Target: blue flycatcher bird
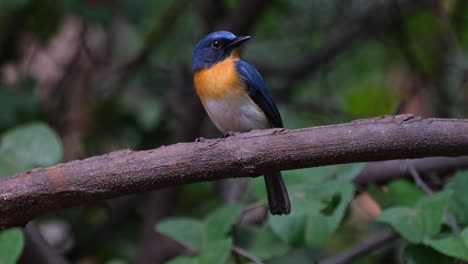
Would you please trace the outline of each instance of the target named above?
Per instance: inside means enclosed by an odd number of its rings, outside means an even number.
[[[276,127],[283,127],[281,116],[261,76],[253,66],[240,59],[238,46],[248,40],[250,36],[238,36],[226,31],[217,31],[209,34],[200,40],[193,49],[192,60],[192,66],[194,73],[194,83],[196,91],[208,115],[217,128],[223,133],[234,132],[245,132],[255,129],[264,129]],[[287,190],[280,172],[275,172],[264,175],[268,198],[270,212],[274,215],[290,214],[291,208]]]

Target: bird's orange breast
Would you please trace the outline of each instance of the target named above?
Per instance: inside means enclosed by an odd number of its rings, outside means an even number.
[[[196,91],[202,102],[211,99],[226,99],[238,96],[242,93],[245,93],[244,85],[237,72],[234,63],[234,61],[239,58],[234,53],[223,61],[216,64],[209,68],[197,70],[194,74],[194,84]]]
[[[239,59],[238,50],[236,49],[224,60],[208,68],[197,70],[194,74],[194,83],[196,91],[201,100],[206,111],[210,118],[218,129],[224,133],[230,131],[245,132],[254,129],[262,129],[271,127],[271,124],[263,111],[249,96],[246,85],[238,73],[235,66],[235,61]]]

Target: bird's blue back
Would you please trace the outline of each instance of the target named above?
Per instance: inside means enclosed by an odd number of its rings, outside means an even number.
[[[261,76],[255,67],[246,62],[242,60],[238,60],[234,62],[236,69],[238,73],[241,78],[245,83],[247,91],[250,97],[264,112],[271,123],[273,127],[283,127],[283,123],[279,112]]]

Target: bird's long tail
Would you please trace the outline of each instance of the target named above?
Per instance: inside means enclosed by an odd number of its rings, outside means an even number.
[[[268,198],[269,207],[271,214],[276,215],[287,215],[291,212],[291,207],[289,198],[287,190],[280,172],[269,173],[264,175],[266,187]]]

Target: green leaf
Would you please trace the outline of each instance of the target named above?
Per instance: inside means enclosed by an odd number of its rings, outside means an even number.
[[[368,191],[372,198],[376,200],[381,207],[386,208],[392,206],[414,206],[419,199],[424,196],[424,193],[416,186],[413,183],[406,180],[396,180],[389,183],[386,187],[384,192],[379,188],[377,186],[373,185],[368,188]]]
[[[445,188],[447,190],[452,190],[453,194],[450,199],[449,206],[450,209],[454,214],[457,221],[460,225],[468,225],[468,197],[466,194],[466,190],[468,190],[468,171],[464,171],[462,172],[458,172],[450,181]]]
[[[219,208],[206,217],[203,222],[192,218],[173,218],[163,221],[156,226],[156,230],[161,233],[173,238],[182,244],[194,250],[199,250],[203,252],[209,248],[217,246],[212,243],[216,244],[225,239],[233,223],[242,210],[242,206],[239,205],[223,206]]]
[[[32,166],[26,164],[11,156],[0,150],[0,177],[5,176],[11,175],[18,172],[28,170],[32,168]]]
[[[299,248],[294,248],[289,251],[285,254],[281,256],[275,257],[268,261],[268,264],[281,264],[288,263],[301,264],[318,263],[310,261],[317,258],[317,257],[314,253],[314,251],[305,247],[301,247]]]
[[[305,224],[306,218],[304,214],[297,215],[293,212],[288,217],[282,216],[269,216],[269,224],[273,231],[284,241],[290,244],[295,246],[299,246],[303,244],[304,238]],[[294,199],[291,201],[294,206],[298,205]]]
[[[404,263],[409,264],[432,264],[430,263],[437,264],[454,263],[453,259],[447,256],[441,254],[429,247],[421,245],[408,245],[404,250],[403,255]]]
[[[199,263],[197,258],[196,257],[182,256],[178,256],[180,257],[176,257],[166,262],[166,264],[197,264]]]
[[[14,228],[6,230],[0,231],[0,264],[15,264],[22,251],[24,244],[24,240],[22,231],[18,228]]]
[[[60,140],[55,132],[46,125],[42,123],[30,123],[32,124],[22,125],[8,131],[2,136],[1,147],[4,152],[12,153],[16,157],[32,165],[43,166],[53,165],[61,160],[63,152]]]
[[[429,243],[431,247],[440,252],[446,255],[467,261],[468,261],[468,228],[465,228],[462,233],[458,236],[451,236],[446,238],[440,239],[432,239]]]
[[[452,192],[443,191],[432,196],[425,197],[418,201],[416,205],[412,208],[404,207],[396,207],[384,210],[377,218],[377,220],[391,225],[396,230],[406,239],[414,243],[420,243],[425,239],[440,232],[441,225],[443,221],[444,211]]]
[[[230,230],[232,225],[241,212],[243,206],[239,205],[232,205],[228,206],[220,207],[209,215],[207,217],[204,222],[205,222],[205,236],[207,244],[212,242],[212,241],[221,239],[226,237],[227,234]]]
[[[313,247],[318,247],[329,239],[339,225],[343,217],[347,207],[354,194],[354,187],[351,181],[354,176],[358,174],[363,164],[354,164],[345,166],[334,166],[330,167],[321,174],[310,176],[297,184],[288,187],[290,192],[290,198],[293,206],[291,215],[286,217],[282,216],[274,216],[270,217],[269,224],[274,232],[284,241],[293,245],[298,246],[305,241],[308,246]]]
[[[220,264],[224,264],[230,255],[232,244],[232,240],[230,239],[221,239],[223,240],[219,240],[213,241],[203,250],[199,256],[197,256],[198,262],[199,263],[207,263]]]
[[[193,250],[200,250],[202,246],[202,235],[204,227],[204,224],[197,220],[188,218],[172,218],[161,222],[156,225],[156,231],[173,238],[185,246]]]
[[[232,246],[232,239],[223,239],[215,241],[201,251],[199,255],[195,256],[183,256],[177,257],[167,262],[169,264],[202,264],[207,263],[220,264],[224,264],[227,260],[230,255]]]
[[[301,187],[305,184],[313,184],[322,182],[328,179],[332,175],[336,172],[338,166],[323,166],[320,167],[301,169],[286,171],[282,172],[284,176],[284,180],[291,194],[290,188],[299,187],[299,191],[302,191]],[[264,180],[261,176],[254,179],[255,183],[254,188],[258,198],[266,202],[267,201],[267,197]]]
[[[341,201],[341,195],[337,193],[334,194],[334,195],[324,200],[325,204],[325,205],[320,211],[323,215],[330,216],[333,214],[338,207]]]
[[[268,225],[264,225],[260,227],[247,226],[243,226],[239,227],[238,234],[238,241],[236,242],[240,247],[245,249],[254,255],[264,260],[269,259],[275,256],[280,256],[286,253],[289,249],[288,245],[284,242],[270,229]]]
[[[329,239],[339,225],[354,194],[354,187],[349,180],[336,180],[326,184],[326,186],[315,186],[308,192],[308,200],[312,202],[311,210],[307,215],[305,233],[305,240],[307,245],[314,248],[320,246]],[[313,205],[314,200],[316,204]]]
[[[336,178],[345,179],[352,181],[362,170],[365,164],[366,163],[352,163],[350,164],[336,165]]]

